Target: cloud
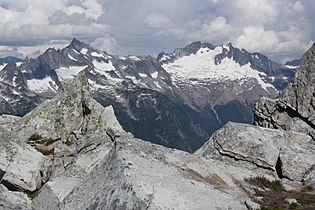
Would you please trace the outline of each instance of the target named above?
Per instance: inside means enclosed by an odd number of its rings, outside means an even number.
[[[265,30],[265,28],[261,26],[259,27],[250,26],[244,28],[242,35],[236,38],[235,44],[240,47],[244,48],[250,51],[258,51],[259,48],[259,52],[270,54],[271,53],[286,54],[287,52],[302,51],[306,51],[310,46],[311,42],[307,42],[307,38],[304,32],[299,30],[297,27],[291,26],[286,30],[277,32],[272,30]]]
[[[146,53],[157,54],[162,50],[171,51],[177,47],[182,47],[189,42],[198,40],[212,43],[217,45],[231,42],[250,51],[256,51],[271,54],[276,54],[288,57],[301,56],[315,37],[315,29],[313,25],[315,15],[313,11],[315,7],[315,1],[311,0],[252,0],[198,0],[194,1],[188,0],[114,0],[22,0],[0,0],[0,45],[12,47],[31,46],[45,46],[51,40],[57,40],[52,45],[63,44],[70,41],[74,37],[81,39],[109,52],[133,54],[142,54]]]
[[[249,26],[250,27],[245,27],[243,30],[243,34],[239,36],[236,40],[236,44],[237,46],[241,46],[247,49],[248,50],[252,51],[256,49],[259,49],[264,52],[269,51],[276,46],[276,45],[279,41],[278,37],[274,32],[269,30],[266,31],[263,26],[259,27]]]
[[[0,57],[13,56],[21,58],[26,57],[34,57],[38,56],[44,52],[49,48],[53,46],[56,48],[63,48],[67,46],[69,44],[67,40],[64,40],[63,42],[60,40],[56,41],[52,41],[46,44],[38,45],[38,44],[35,46],[17,46],[19,47],[13,46],[1,46],[0,44]]]
[[[192,36],[193,38],[198,39],[204,39],[211,40],[215,42],[219,41],[226,39],[228,40],[234,32],[235,30],[227,21],[225,17],[221,16],[220,16],[210,20],[206,19],[201,25],[201,26]]]
[[[164,15],[159,13],[152,13],[148,15],[147,15],[144,20],[145,25],[149,26],[147,27],[160,28],[168,28],[172,27],[173,23],[172,23],[171,19]]]
[[[106,51],[110,53],[114,53],[118,52],[119,48],[117,42],[114,37],[108,34],[106,34],[106,35],[100,38],[98,38],[90,44],[91,46],[101,50]]]
[[[234,14],[233,13],[233,17],[237,18],[239,22],[242,22],[247,24],[256,24],[254,25],[269,23],[267,22],[272,22],[276,21],[280,11],[275,2],[277,1],[265,0],[257,0],[253,1],[243,0],[234,0],[232,3],[232,8],[238,13],[238,17]]]
[[[97,0],[83,0],[82,2],[82,6],[83,6],[85,10],[84,11],[86,15],[88,18],[92,18],[96,20],[99,17],[103,14],[103,9],[101,4],[99,4]]]
[[[74,36],[80,39],[93,40],[101,37],[105,34],[110,33],[112,27],[108,24],[97,21],[99,17],[104,14],[104,10],[101,4],[99,4],[97,0],[82,0],[78,1],[60,0],[26,0],[21,3],[16,0],[2,0],[0,3],[0,12],[2,17],[0,20],[0,45],[18,45],[22,43],[24,46],[31,45],[39,46],[44,45],[53,39],[56,40],[62,40],[61,43],[65,40],[70,41]]]
[[[4,46],[0,46],[0,57],[14,56],[15,57],[23,58],[23,53],[19,52],[18,48],[16,47],[10,47]]]

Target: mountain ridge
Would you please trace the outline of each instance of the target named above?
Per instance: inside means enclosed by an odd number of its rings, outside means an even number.
[[[277,78],[255,70],[248,64],[241,65],[234,60],[244,63],[250,54],[241,51],[229,44],[225,46],[217,46],[195,42],[183,48],[173,50],[182,56],[173,56],[173,61],[169,60],[167,65],[162,59],[161,54],[157,59],[150,56],[127,56],[111,55],[106,52],[98,50],[74,38],[69,45],[62,49],[49,48],[41,55],[34,59],[28,59],[8,69],[4,67],[0,72],[0,84],[3,88],[0,93],[0,101],[5,107],[2,113],[18,115],[22,116],[44,101],[51,98],[63,89],[63,84],[81,71],[87,77],[93,91],[93,97],[104,106],[112,105],[124,129],[143,139],[167,146],[192,151],[200,147],[212,133],[229,121],[252,123],[252,114],[251,109],[254,103],[262,96],[276,97],[277,93],[276,87],[273,83]],[[207,74],[200,73],[192,74],[192,77],[184,77],[178,78],[171,68],[180,60],[190,58],[196,67],[196,73],[200,63],[205,62],[205,67],[200,69]],[[211,68],[215,68],[218,73],[226,71],[230,65],[232,73],[227,72],[227,77],[212,78]],[[290,78],[282,74],[280,69],[278,73],[279,86],[284,86]],[[271,61],[262,59],[263,66],[268,66]],[[248,56],[245,60],[241,58],[236,59],[239,54]],[[201,53],[201,47],[205,47],[210,51]],[[213,62],[207,58],[207,53],[214,58]],[[295,71],[287,68],[288,75]],[[235,78],[228,76],[236,74]],[[203,77],[203,75],[210,75],[210,77]],[[191,52],[195,52],[194,58]],[[190,69],[187,65],[184,69]],[[182,110],[175,113],[174,110]],[[199,78],[194,78],[196,74]],[[170,68],[166,68],[168,64]]]

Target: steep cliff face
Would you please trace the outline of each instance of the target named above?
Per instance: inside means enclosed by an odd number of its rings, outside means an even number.
[[[264,98],[257,103],[254,110],[255,118],[255,124],[260,126],[274,128],[280,128],[286,130],[291,130],[309,134],[313,138],[315,138],[315,130],[314,132],[315,124],[315,43],[305,54],[302,59],[300,67],[291,83],[282,91],[277,99],[273,100]]]

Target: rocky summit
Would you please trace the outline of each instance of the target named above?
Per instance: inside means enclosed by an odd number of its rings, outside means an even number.
[[[21,118],[5,115],[0,118],[0,209],[8,210],[13,209],[50,209],[54,210],[75,209],[237,209],[315,209],[314,189],[315,185],[315,176],[314,157],[315,143],[311,134],[312,128],[312,110],[309,106],[312,100],[312,91],[314,79],[313,74],[315,44],[303,57],[301,66],[295,78],[276,100],[264,99],[256,105],[255,111],[261,110],[255,120],[260,126],[229,122],[221,129],[215,132],[207,142],[194,153],[168,148],[135,138],[132,134],[124,131],[117,119],[111,106],[104,107],[91,97],[93,86],[89,83],[85,72],[80,73],[69,81],[55,97],[43,103]],[[274,116],[266,114],[280,112],[285,116],[285,124],[280,124]],[[298,121],[305,123],[308,127],[301,125],[295,129],[289,126]],[[260,107],[263,102],[269,106]]]

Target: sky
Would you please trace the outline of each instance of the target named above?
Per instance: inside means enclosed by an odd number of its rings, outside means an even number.
[[[218,46],[230,42],[236,47],[245,49],[251,52],[260,52],[278,61],[283,61],[301,57],[313,43],[315,39],[315,0],[302,0],[298,1],[292,0],[0,0],[0,56],[35,57],[50,47],[61,48],[69,44],[74,37],[95,47],[113,54],[127,55],[131,54],[138,55],[150,55],[155,56],[162,51],[171,52],[176,48],[181,48],[194,41],[208,42]]]

